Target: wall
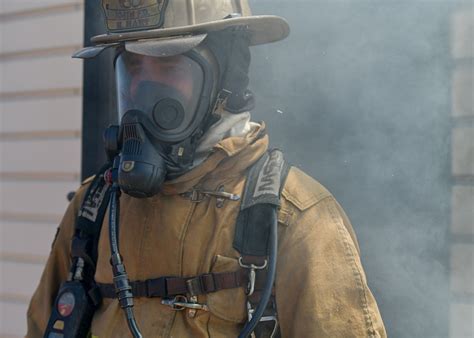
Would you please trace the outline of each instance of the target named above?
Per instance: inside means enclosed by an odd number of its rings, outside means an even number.
[[[82,62],[69,58],[73,52],[83,45],[83,5],[81,0],[0,0],[0,29],[1,33],[0,64],[0,245],[0,337],[20,337],[25,333],[27,304],[37,284],[60,218],[67,204],[66,194],[78,187],[80,171],[82,93]]]
[[[452,78],[452,167],[452,191],[451,234],[452,239],[450,260],[451,268],[451,314],[450,331],[451,337],[474,337],[474,213],[474,86],[474,69],[473,65],[474,57],[474,12],[472,6],[463,6],[453,13],[451,23],[451,54],[453,59]]]

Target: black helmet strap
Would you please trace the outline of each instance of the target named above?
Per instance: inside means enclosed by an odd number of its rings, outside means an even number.
[[[249,78],[248,74],[250,65],[251,57],[249,46],[249,33],[242,27],[232,27],[219,32],[209,34],[207,41],[208,46],[216,57],[221,70],[220,83],[221,92],[227,93],[225,109],[232,113],[240,113],[254,109],[255,103],[253,94],[248,88],[249,82]]]

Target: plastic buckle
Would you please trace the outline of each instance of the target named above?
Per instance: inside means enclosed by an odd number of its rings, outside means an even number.
[[[243,258],[239,256],[239,264],[242,268],[249,269],[249,281],[247,293],[247,296],[251,296],[254,293],[255,289],[256,274],[256,270],[261,270],[266,268],[268,263],[269,262],[265,259],[264,263],[260,266],[252,264],[247,265],[243,263]]]
[[[161,278],[147,280],[145,281],[146,291],[146,295],[151,298],[154,297],[160,297],[162,298],[166,296],[167,292],[167,280],[166,282],[167,277],[159,277]]]

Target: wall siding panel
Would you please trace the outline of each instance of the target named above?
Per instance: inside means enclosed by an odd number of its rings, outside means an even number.
[[[461,294],[474,294],[474,286],[472,282],[472,279],[474,275],[474,245],[468,244],[454,244],[451,249],[451,290],[456,293]]]
[[[0,279],[0,288],[3,294],[10,294],[15,295],[19,298],[23,296],[28,299],[32,295],[38,284],[43,269],[43,265],[37,264],[18,263],[12,262],[4,262],[2,268],[2,275]]]
[[[464,304],[455,303],[451,304],[450,333],[450,338],[472,338],[474,335],[474,306],[471,304]]]
[[[474,37],[474,12],[471,7],[470,9],[460,10],[453,15],[452,20],[452,55],[454,59],[461,59],[470,58],[474,57],[474,49],[473,45]]]
[[[474,87],[473,83],[474,79],[474,71],[473,62],[469,65],[458,66],[453,73],[452,108],[454,117],[474,117],[474,102],[473,95]]]
[[[6,21],[2,26],[2,38],[3,44],[2,49],[2,53],[7,53],[30,50],[51,48],[74,45],[79,46],[83,46],[82,35],[82,28],[83,12],[78,10],[64,13],[56,13],[34,17],[30,17],[13,21]]]
[[[82,4],[82,1],[78,0],[2,0],[0,3],[0,13],[14,13],[22,11],[30,11],[35,10],[39,8],[46,8],[54,6],[60,6],[66,4]],[[82,27],[82,22],[80,24]]]
[[[24,255],[26,253],[33,256],[39,256],[43,257],[48,255],[59,224],[46,223],[36,222],[38,223],[26,222],[0,221],[0,232],[1,238],[8,238],[8,240],[2,242],[0,254]],[[28,237],[24,235],[28,233]]]
[[[68,193],[77,189],[79,185],[75,182],[2,182],[1,186],[0,205],[0,212],[18,213],[53,214],[63,214],[68,204],[67,197]],[[47,192],[47,198],[45,198],[45,192]]]
[[[78,87],[82,80],[82,61],[78,60],[71,60],[70,56],[63,55],[51,56],[35,59],[22,59],[8,60],[0,64],[0,74],[2,74],[2,78],[0,90],[5,93],[29,91],[35,90],[57,88],[67,88]]]
[[[11,335],[15,337],[23,337],[24,334],[26,334],[26,320],[27,304],[21,303],[12,302],[0,301],[0,329],[3,335]]]
[[[33,100],[19,101],[10,101],[0,102],[0,132],[48,131],[49,130],[71,130],[80,128],[82,121],[82,97],[78,96],[60,98],[46,98]]]
[[[466,127],[462,127],[453,129],[452,150],[452,172],[454,176],[474,176],[474,128]]]
[[[67,139],[56,139],[15,141],[2,141],[0,144],[0,155],[2,159],[0,166],[0,172],[78,172],[80,167],[80,154],[81,144],[79,138],[71,138]]]
[[[472,65],[474,58],[473,48],[474,26],[474,14],[472,6],[461,6],[452,16],[451,39],[451,52],[453,59],[452,90],[452,116],[453,120],[452,139],[452,174],[454,181],[452,191],[451,230],[452,238],[450,264],[451,272],[451,295],[450,338],[474,337],[474,288],[473,284],[474,270],[474,170],[474,122],[473,97],[474,69]]]
[[[82,90],[82,61],[70,59],[72,52],[83,45],[83,0],[0,0],[0,250],[0,338],[22,337],[26,332],[26,319],[27,303],[38,283],[59,222],[68,204],[66,194],[80,186],[79,178],[81,150]]]
[[[453,234],[460,235],[474,235],[474,186],[454,186],[452,194],[452,212],[451,216],[452,220],[452,230]]]

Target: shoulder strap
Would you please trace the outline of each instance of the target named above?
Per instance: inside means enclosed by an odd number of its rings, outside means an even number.
[[[105,215],[109,198],[109,187],[104,178],[105,172],[111,166],[108,164],[103,166],[97,175],[93,178],[91,183],[86,192],[84,197],[76,219],[75,232],[72,243],[71,254],[72,258],[83,258],[86,262],[90,264],[94,271],[98,256],[98,243],[102,225]]]
[[[271,227],[269,213],[274,212],[274,209],[280,205],[280,196],[289,171],[290,166],[284,161],[283,154],[278,148],[265,153],[250,169],[245,186],[241,205],[241,209],[237,218],[233,245],[235,249],[245,256],[266,256],[268,253],[268,241],[270,228]]]
[[[279,329],[275,299],[272,295],[268,298],[268,287],[274,283],[274,269],[271,274],[267,263],[267,257],[270,262],[275,259],[276,251],[270,252],[270,245],[271,229],[275,227],[276,210],[280,205],[280,196],[290,168],[288,164],[284,161],[283,154],[280,150],[271,150],[263,156],[250,168],[243,194],[241,209],[237,218],[233,246],[241,255],[239,262],[242,267],[249,269],[249,284],[247,295],[248,322],[238,337],[246,336],[248,332],[253,331],[252,336],[257,337],[279,337]],[[267,271],[271,279],[266,278],[265,286],[263,290],[255,292],[252,276],[258,275]]]

